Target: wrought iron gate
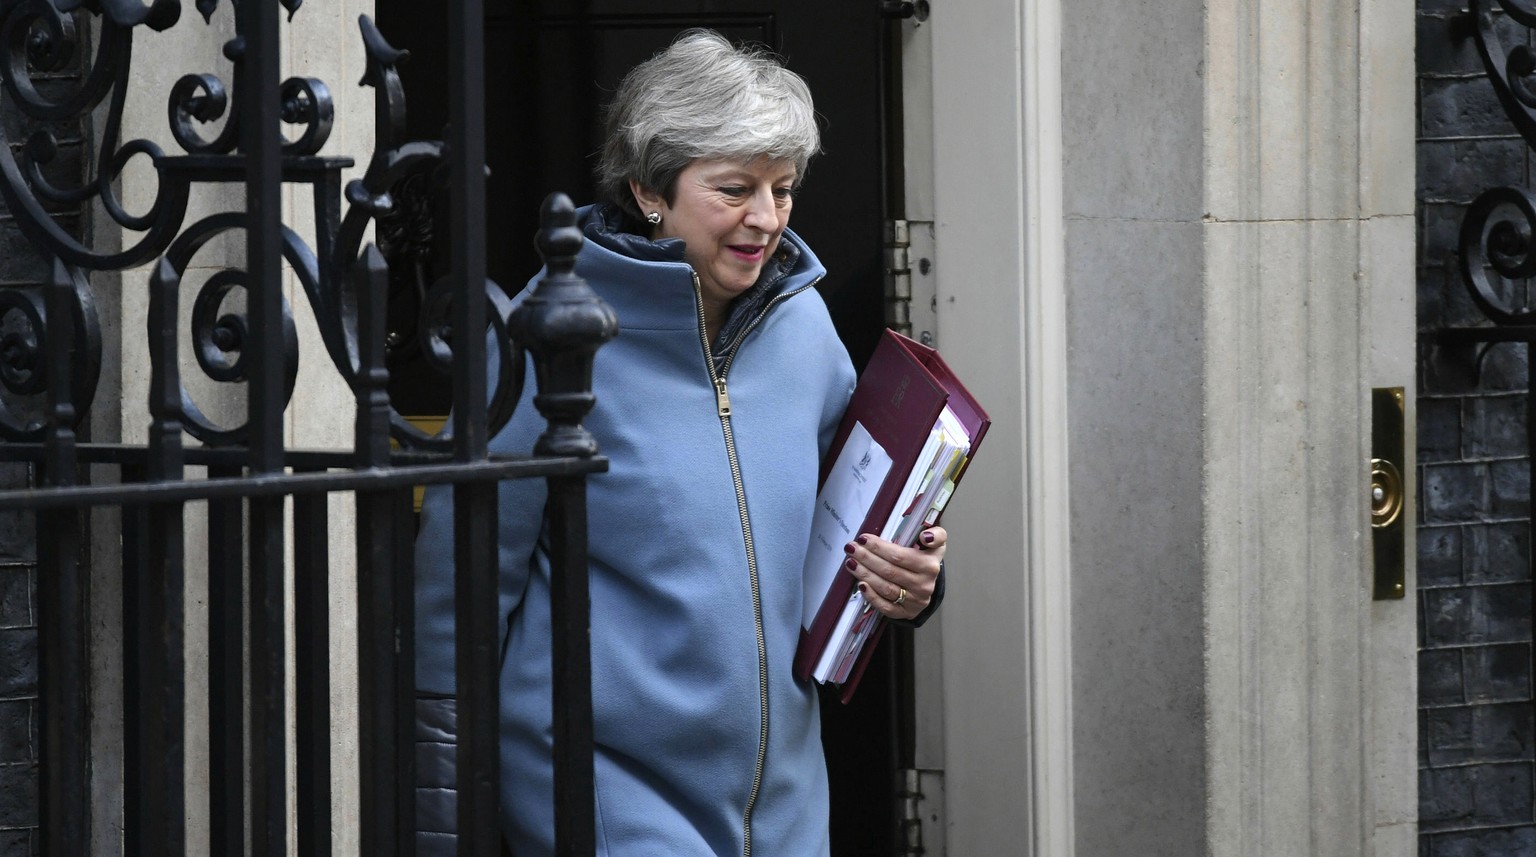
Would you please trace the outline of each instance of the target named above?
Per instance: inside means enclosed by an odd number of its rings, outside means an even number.
[[[0,492],[0,508],[37,511],[42,705],[42,820],[45,855],[83,855],[89,852],[88,621],[82,560],[87,507],[122,507],[125,658],[125,850],[130,855],[183,855],[189,795],[185,794],[184,528],[190,501],[207,501],[210,617],[210,821],[215,854],[284,855],[291,814],[301,855],[331,853],[327,493],[356,495],[362,854],[409,854],[412,840],[413,705],[411,487],[432,482],[454,485],[461,854],[498,855],[498,629],[495,551],[498,480],[547,478],[554,563],[557,844],[561,854],[592,854],[591,712],[587,633],[585,478],[607,467],[581,422],[589,407],[592,352],[616,331],[614,316],[572,271],[581,240],[568,199],[546,201],[539,241],[549,272],[515,311],[485,271],[482,4],[477,0],[449,2],[451,126],[446,142],[402,142],[404,101],[395,66],[402,57],[363,17],[367,85],[375,88],[377,144],[363,179],[341,184],[348,159],[320,155],[334,116],[326,83],[305,77],[278,80],[283,11],[276,0],[233,0],[237,35],[223,46],[235,69],[232,87],[209,73],[184,75],[169,93],[170,132],[183,151],[170,155],[148,140],[119,140],[135,31],[169,29],[183,10],[176,0],[0,0],[0,60],[6,121],[0,123],[0,190],[29,242],[51,262],[52,280],[38,288],[0,288],[0,379],[11,396],[0,408],[0,460],[34,462],[40,479],[34,490]],[[428,437],[390,408],[385,365],[386,263],[366,231],[394,215],[391,188],[411,176],[441,168],[450,179],[451,274],[430,287],[418,325],[422,347],[453,380],[452,431]],[[93,401],[102,352],[86,273],[150,264],[148,328],[152,370],[147,445],[90,443],[75,435]],[[295,387],[300,348],[281,284],[286,262],[317,318],[326,356],[356,394],[356,437],[352,449],[285,449],[282,415]],[[189,337],[201,371],[215,383],[247,385],[246,420],[228,425],[200,410],[180,376],[178,304],[191,260],[216,237],[244,234],[245,267],[219,269],[196,289]],[[48,123],[105,112],[92,173],[78,187],[59,187],[44,172],[58,148]],[[527,349],[548,428],[527,458],[490,457],[486,444],[520,399]],[[60,227],[58,205],[96,202],[124,230],[121,250],[97,250]],[[285,606],[296,616],[297,807],[287,802]],[[244,184],[246,207],[184,224],[190,191],[198,183]],[[114,182],[136,156],[152,161],[159,191],[147,214],[125,211]],[[279,219],[284,185],[312,191],[316,226],[312,248]],[[90,52],[90,68],[78,88],[62,94],[44,83],[78,52]],[[285,588],[285,515],[291,505],[293,592]],[[119,472],[116,481],[84,484],[91,465]],[[302,0],[280,0],[292,27]],[[195,0],[206,22],[220,0]],[[18,396],[41,402],[37,415],[16,404]]]

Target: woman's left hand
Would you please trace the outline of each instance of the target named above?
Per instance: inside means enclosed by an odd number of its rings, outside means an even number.
[[[921,531],[914,547],[902,547],[871,534],[864,534],[844,547],[849,556],[843,568],[860,580],[859,589],[869,603],[887,617],[895,619],[913,619],[923,612],[932,600],[947,541],[947,531],[937,526]]]

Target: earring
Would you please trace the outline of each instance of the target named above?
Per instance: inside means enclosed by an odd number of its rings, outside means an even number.
[[[661,214],[657,211],[652,211],[644,216],[646,221],[652,225],[659,225],[662,220]]]

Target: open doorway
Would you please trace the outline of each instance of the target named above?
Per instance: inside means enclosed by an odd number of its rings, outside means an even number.
[[[549,0],[488,4],[486,23],[489,276],[513,294],[540,268],[533,242],[539,203],[548,192],[565,191],[580,205],[593,201],[592,161],[601,139],[601,108],[626,70],[666,46],[678,32],[691,27],[712,27],[733,40],[765,43],[807,80],[823,121],[823,155],[812,162],[790,223],[829,268],[819,287],[856,365],[862,367],[884,327],[883,223],[891,209],[886,111],[891,70],[885,46],[890,26],[875,2],[851,4],[803,0],[609,0],[601,3]],[[833,853],[839,857],[896,854],[896,771],[912,765],[910,638],[901,630],[888,634],[850,706],[823,698],[823,731],[831,779]],[[379,27],[390,41],[413,55],[402,70],[408,105],[408,136],[418,139],[440,139],[447,116],[447,44],[445,15],[433,4],[378,0]],[[444,414],[443,385],[405,350],[392,361],[392,396],[403,413]]]

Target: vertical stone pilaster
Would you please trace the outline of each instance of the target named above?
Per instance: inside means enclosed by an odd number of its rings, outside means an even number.
[[[1371,602],[1369,510],[1364,501],[1370,436],[1369,387],[1399,385],[1412,389],[1412,330],[1402,310],[1408,285],[1400,261],[1412,251],[1411,201],[1401,192],[1413,118],[1400,91],[1409,88],[1411,52],[1397,39],[1410,15],[1395,2],[1342,0],[1297,6],[1234,1],[1209,6],[1207,99],[1205,479],[1207,622],[1207,767],[1210,777],[1208,846],[1212,855],[1394,853],[1413,844],[1412,749],[1403,742],[1413,675],[1404,662],[1413,634],[1412,604]]]
[[[1078,851],[1087,854],[1331,855],[1396,854],[1413,847],[1415,796],[1411,737],[1413,610],[1407,602],[1371,602],[1367,484],[1370,386],[1414,386],[1409,260],[1414,240],[1410,183],[1413,133],[1411,11],[1401,0],[1326,0],[1305,4],[1224,1],[1160,4],[1154,17],[1095,1],[1064,6],[1064,97],[1072,459],[1074,714]]]

